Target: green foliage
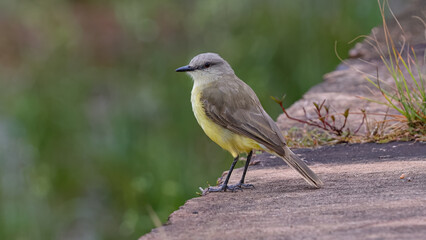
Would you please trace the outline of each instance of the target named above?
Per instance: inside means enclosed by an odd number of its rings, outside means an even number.
[[[165,222],[169,214],[194,195],[199,186],[206,186],[206,182],[215,182],[222,171],[227,170],[232,158],[208,139],[197,125],[192,113],[189,98],[192,83],[188,77],[175,73],[174,69],[185,64],[196,54],[208,51],[217,52],[230,62],[238,75],[255,89],[267,111],[275,118],[280,111],[267,96],[286,93],[289,104],[314,84],[320,82],[323,74],[333,69],[340,61],[333,55],[333,44],[336,40],[347,42],[355,35],[366,33],[379,22],[376,3],[371,1],[254,1],[139,1],[135,0],[115,1],[21,1],[1,0],[0,87],[0,239],[136,239],[151,229],[158,220]],[[347,52],[350,46],[342,45],[340,52]]]
[[[368,99],[367,100],[388,106],[396,110],[405,117],[409,125],[415,125],[418,123],[426,124],[426,92],[424,86],[424,80],[422,79],[422,75],[418,69],[418,71],[415,76],[412,69],[408,65],[405,59],[402,58],[400,53],[393,47],[391,58],[387,59],[383,56],[381,58],[387,68],[393,79],[395,84],[395,88],[393,92],[383,89],[380,84],[380,78],[377,83],[367,76],[366,79],[373,85],[379,89],[385,99],[384,102]],[[411,61],[414,66],[419,69],[414,50],[412,50],[413,57],[409,54],[406,56],[408,57],[407,61]],[[407,78],[402,72],[401,68],[409,73],[410,78]]]
[[[425,128],[426,122],[426,96],[425,81],[418,62],[416,54],[413,48],[409,48],[404,53],[405,46],[402,46],[400,50],[397,49],[392,38],[386,23],[384,15],[386,4],[388,2],[383,2],[380,6],[382,17],[384,33],[386,42],[387,52],[381,52],[374,41],[371,44],[377,49],[383,63],[386,67],[394,82],[394,86],[390,86],[391,90],[384,89],[380,84],[384,81],[377,76],[377,83],[370,77],[366,76],[366,80],[369,82],[380,91],[385,100],[383,102],[367,98],[366,99],[377,103],[385,105],[398,111],[404,117],[409,127],[414,129],[408,130],[411,131],[417,128]]]

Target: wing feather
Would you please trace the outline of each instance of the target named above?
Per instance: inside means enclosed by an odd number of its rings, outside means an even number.
[[[257,97],[252,89],[242,81],[237,78],[225,81],[216,81],[202,91],[201,98],[206,115],[215,123],[233,132],[247,137],[252,139],[278,154],[283,155],[284,151],[285,142],[283,137],[275,123],[267,113],[263,109]]]

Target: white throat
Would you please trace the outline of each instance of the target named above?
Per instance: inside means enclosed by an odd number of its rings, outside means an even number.
[[[216,76],[212,74],[208,74],[200,72],[194,71],[195,72],[190,72],[189,74],[192,78],[194,82],[193,88],[196,88],[203,85],[211,83],[218,80],[219,76]]]

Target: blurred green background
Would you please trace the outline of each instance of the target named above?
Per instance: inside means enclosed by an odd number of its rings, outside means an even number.
[[[0,5],[0,239],[136,239],[153,228],[156,216],[164,223],[169,214],[190,198],[195,197],[199,186],[207,186],[207,182],[214,184],[223,171],[228,169],[233,158],[209,140],[197,124],[191,110],[190,99],[192,80],[184,74],[175,74],[174,69],[187,64],[195,54],[209,51],[218,53],[232,65],[237,75],[254,88],[265,108],[274,119],[282,110],[269,97],[287,95],[285,105],[289,105],[315,84],[321,82],[323,74],[333,70],[339,62],[334,52],[334,43],[338,42],[338,51],[344,58],[352,45],[346,44],[358,35],[369,33],[372,27],[380,24],[380,15],[376,1],[367,0],[239,1],[176,1],[168,0],[154,1],[126,0],[121,1],[47,0],[29,1],[1,0]]]

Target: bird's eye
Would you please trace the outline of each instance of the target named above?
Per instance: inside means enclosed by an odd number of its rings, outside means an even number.
[[[206,62],[204,65],[205,68],[209,68],[211,65],[211,63],[210,62]]]

